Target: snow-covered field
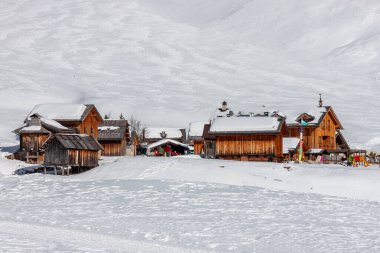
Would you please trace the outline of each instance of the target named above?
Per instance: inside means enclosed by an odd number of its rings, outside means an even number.
[[[369,168],[349,169],[341,166],[291,165],[290,171],[283,168],[284,164],[251,163],[183,158],[106,158],[102,166],[80,175],[68,177],[41,175],[11,176],[4,170],[11,164],[0,158],[0,212],[0,252],[213,252],[378,252],[380,248],[380,190],[378,185],[380,168]],[[11,162],[15,168],[18,162]]]

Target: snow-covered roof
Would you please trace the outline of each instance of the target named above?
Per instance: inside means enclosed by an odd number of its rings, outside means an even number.
[[[40,118],[41,122],[46,125],[48,126],[46,127],[50,126],[56,128],[60,130],[68,130],[70,129],[64,126],[58,122],[57,121],[45,118],[41,117],[43,118]]]
[[[38,131],[42,130],[42,126],[33,125],[31,126],[27,126],[22,128],[22,131]]]
[[[82,104],[73,104],[56,103],[52,103],[48,104],[40,104],[35,106],[28,116],[29,119],[32,114],[38,114],[44,118],[46,119],[63,120],[75,120],[73,121],[81,120],[87,108],[87,106]]]
[[[165,138],[170,139],[176,139],[183,138],[183,133],[182,129],[178,128],[146,128],[144,134],[145,138],[148,139],[162,139],[161,133],[164,132],[165,132],[166,135]]]
[[[326,112],[327,111],[325,107],[320,107],[314,106],[316,107],[302,108],[297,110],[285,111],[281,113],[284,113],[286,116],[287,120],[287,124],[297,124],[297,118],[304,113],[305,113],[314,117],[314,120],[313,120],[307,123],[314,125],[312,124],[318,124],[321,118]]]
[[[287,138],[283,138],[283,152],[284,154],[288,154],[290,150],[294,150],[297,149],[298,145],[299,145],[300,139],[295,137],[285,137]]]
[[[225,133],[254,132],[259,132],[278,131],[281,123],[277,118],[271,117],[229,117],[227,118],[215,118],[211,124],[210,133],[216,133],[221,132]]]
[[[118,126],[100,126],[98,127],[99,131],[112,131],[120,129],[120,127]]]
[[[309,149],[307,152],[307,153],[312,154],[318,154],[322,153],[323,149]]]
[[[189,131],[188,136],[191,137],[202,137],[204,129],[204,125],[209,123],[207,122],[191,122],[189,126]]]
[[[166,144],[170,144],[184,147],[185,148],[189,149],[189,146],[185,144],[179,142],[171,139],[161,139],[163,140],[158,141],[147,146],[148,149],[150,149],[161,146]]]

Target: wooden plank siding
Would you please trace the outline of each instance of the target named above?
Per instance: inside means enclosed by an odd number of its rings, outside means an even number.
[[[262,136],[216,136],[216,156],[246,156],[261,155],[266,156],[273,155],[277,157],[282,157],[282,140],[281,135],[268,135]]]
[[[198,141],[193,141],[194,149],[194,154],[200,155],[200,154],[204,153],[204,141],[202,140]]]
[[[102,146],[104,150],[102,151],[102,155],[105,156],[125,156],[127,147],[126,140],[124,139],[121,141],[116,141],[112,142],[108,141],[107,142],[103,141],[99,141],[99,142]]]

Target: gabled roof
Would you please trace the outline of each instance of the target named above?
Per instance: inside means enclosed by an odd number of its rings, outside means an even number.
[[[63,147],[67,149],[80,150],[85,150],[96,151],[103,150],[102,146],[91,136],[84,134],[56,134],[52,136],[45,142],[44,146],[45,150],[53,140],[57,140],[58,142],[62,144]]]
[[[101,141],[105,141],[109,140],[120,141],[125,137],[129,125],[127,120],[104,120],[103,124],[99,125],[98,130],[99,128],[98,140]]]
[[[68,121],[78,121],[82,122],[90,112],[94,109],[99,119],[99,122],[102,122],[102,118],[96,108],[93,104],[83,105],[85,104],[77,104],[55,103],[48,104],[40,104],[35,106],[29,114],[26,121],[34,114],[38,114],[42,117],[46,119],[50,119],[61,122]]]
[[[17,134],[36,133],[50,134],[51,133],[70,133],[74,132],[69,128],[65,127],[56,121],[44,118],[37,114],[33,114],[31,119],[28,119],[23,126],[13,131],[13,132]]]
[[[174,140],[168,139],[163,139],[159,141],[158,141],[147,146],[147,148],[152,149],[160,146],[167,145],[171,145],[180,146],[186,149],[189,149],[189,146],[187,145]]]
[[[294,112],[290,113],[285,113],[287,117],[287,125],[291,127],[298,127],[301,125],[300,124],[296,122],[299,122],[302,120],[308,121],[308,127],[319,127],[322,122],[327,115],[330,114],[338,127],[337,129],[339,129],[343,130],[343,127],[337,116],[331,106],[325,106],[321,107],[316,107],[306,110],[302,113],[294,114]]]
[[[215,118],[212,122],[209,131],[209,135],[217,135],[240,134],[266,134],[264,133],[273,134],[280,133],[284,120],[273,117],[227,117],[229,118],[223,117],[225,118]]]
[[[185,139],[186,135],[186,133],[185,129],[177,128],[146,128],[144,131],[144,139]],[[160,134],[164,132],[167,135],[165,136],[164,134],[164,137]]]

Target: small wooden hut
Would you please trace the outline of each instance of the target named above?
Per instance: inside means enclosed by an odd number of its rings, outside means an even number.
[[[281,118],[269,117],[219,117],[212,120],[211,124],[205,126],[204,134],[205,142],[205,157],[210,158],[249,161],[270,161],[281,160],[283,157],[283,136],[287,135],[287,130],[285,120]]]
[[[75,169],[79,172],[82,170],[86,170],[98,166],[99,151],[103,150],[102,146],[98,142],[93,136],[82,134],[55,134],[48,139],[44,144],[45,154],[44,165],[51,165],[60,166],[64,168],[68,168]]]
[[[129,130],[129,125],[127,120],[108,120],[108,119],[103,122],[104,123],[99,125],[99,129],[98,142],[102,145],[103,149],[102,154],[104,156],[125,156],[127,148],[127,143],[130,137]]]

